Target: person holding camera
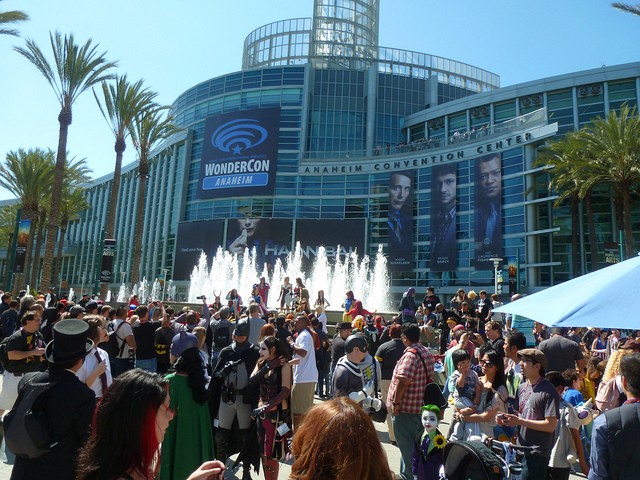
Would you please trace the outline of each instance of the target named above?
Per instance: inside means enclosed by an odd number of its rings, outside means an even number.
[[[252,423],[251,413],[258,405],[259,392],[257,386],[250,386],[249,379],[259,358],[259,350],[248,341],[250,330],[250,324],[246,318],[242,318],[237,322],[233,337],[233,343],[221,350],[215,366],[209,388],[209,402],[210,414],[213,421],[216,458],[224,463],[230,455],[241,450],[250,453],[238,457],[238,462],[243,461],[244,472],[243,479],[250,478],[250,464],[258,465],[259,457],[250,455],[257,452],[257,438],[249,434]],[[235,417],[238,422],[239,432],[231,432]],[[231,438],[241,440],[234,443]],[[255,449],[248,448],[255,445]]]

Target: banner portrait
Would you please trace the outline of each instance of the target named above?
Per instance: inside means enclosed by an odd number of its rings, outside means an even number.
[[[457,163],[435,164],[431,169],[431,244],[430,270],[435,272],[450,271],[456,271],[456,233],[457,167]]]
[[[284,260],[290,251],[290,247],[292,231],[292,221],[285,219],[246,218],[228,219],[228,229],[226,247],[228,252],[243,255],[246,247],[251,251],[256,248],[256,265],[261,272],[265,263],[270,271],[274,266],[278,258]]]
[[[493,269],[491,258],[499,258],[503,257],[502,232],[502,212],[501,207],[502,199],[501,156],[500,152],[479,157],[475,159],[474,198],[474,234],[475,266],[476,270],[486,270]]]
[[[391,173],[389,183],[388,214],[388,264],[391,271],[411,270],[413,266],[413,220],[414,186],[415,170],[407,170]]]
[[[30,220],[21,220],[19,226],[18,235],[16,243],[15,252],[14,273],[24,273],[24,266],[26,258],[26,254],[29,237],[29,234],[32,221]]]
[[[274,192],[280,124],[280,107],[234,112],[210,117],[206,119],[198,186],[195,198],[202,199],[249,195],[270,195]]]

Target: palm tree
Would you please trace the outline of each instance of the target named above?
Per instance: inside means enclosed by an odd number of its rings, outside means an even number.
[[[90,208],[90,204],[86,201],[84,188],[77,188],[73,189],[65,187],[62,193],[60,215],[60,234],[59,238],[58,249],[53,277],[53,281],[57,283],[60,272],[62,260],[62,255],[65,237],[69,222],[78,218],[80,212]]]
[[[37,44],[32,40],[27,40],[26,48],[16,47],[15,50],[29,60],[43,75],[55,92],[61,107],[58,119],[60,125],[58,146],[50,206],[50,212],[42,271],[42,278],[40,287],[44,292],[50,285],[53,258],[60,217],[60,204],[63,182],[68,130],[72,120],[72,105],[82,93],[99,83],[114,78],[108,71],[116,66],[116,62],[108,62],[105,58],[105,53],[97,54],[97,45],[92,45],[91,38],[82,46],[77,45],[72,34],[63,36],[58,32],[49,35],[54,58],[53,68]]]
[[[29,236],[25,266],[29,267],[36,223],[35,221],[43,201],[50,193],[51,184],[48,180],[52,177],[54,166],[54,154],[52,150],[32,149],[26,151],[20,148],[17,152],[11,151],[7,154],[4,165],[0,165],[0,185],[15,194],[22,209],[21,218],[27,220],[32,220]],[[24,285],[25,273],[20,273],[15,276],[14,289],[17,293]]]
[[[8,205],[0,208],[0,248],[7,248],[7,253],[5,263],[5,267],[3,279],[3,289],[7,290],[8,286],[10,257],[15,229],[15,225],[17,217],[17,209],[15,205]]]
[[[165,112],[170,107],[161,107],[157,105],[153,105],[136,116],[129,130],[139,158],[138,176],[139,180],[139,186],[137,203],[136,222],[133,265],[131,278],[132,288],[138,282],[140,262],[142,253],[142,233],[144,222],[144,202],[146,190],[146,180],[149,174],[149,156],[153,148],[158,142],[181,130],[174,123],[174,117],[169,114],[164,116]]]
[[[627,4],[615,2],[611,4],[615,8],[624,12],[633,14],[634,15],[640,16],[640,4],[639,4],[635,6]]]
[[[114,238],[115,217],[120,185],[123,153],[126,147],[126,141],[132,121],[142,110],[150,106],[157,94],[143,87],[142,79],[133,84],[128,82],[126,75],[120,77],[116,76],[115,83],[102,82],[102,88],[104,107],[94,89],[94,95],[101,111],[115,137],[115,144],[116,160],[113,180],[105,228],[105,238]],[[108,283],[101,283],[100,292],[100,298],[105,298],[107,291]]]
[[[636,189],[640,180],[640,119],[636,114],[636,108],[631,109],[624,103],[619,112],[612,110],[606,118],[598,117],[585,127],[584,137],[585,147],[596,160],[591,165],[588,172],[594,183],[607,185],[616,195],[620,195],[622,199],[622,222],[625,238],[626,257],[630,259],[634,252],[631,217],[631,192]]]
[[[19,36],[18,30],[9,27],[8,25],[29,20],[28,15],[20,11],[10,11],[6,12],[0,12],[0,34]]]

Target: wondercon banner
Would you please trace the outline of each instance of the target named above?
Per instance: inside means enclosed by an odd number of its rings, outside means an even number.
[[[494,268],[492,258],[503,258],[502,231],[502,215],[501,206],[502,196],[501,167],[501,153],[494,153],[475,158],[474,199],[474,236],[475,266],[476,270],[490,270]]]
[[[327,258],[332,259],[338,256],[344,257],[355,251],[362,257],[365,253],[365,219],[334,220],[330,219],[315,220],[309,219],[301,219],[296,221],[296,230],[295,241],[301,243],[303,268],[308,269],[317,258],[319,247],[324,246]],[[337,246],[341,247],[338,252]]]
[[[228,252],[243,255],[246,247],[251,252],[255,246],[256,252],[256,266],[260,273],[266,263],[269,271],[273,268],[278,258],[284,260],[289,252],[292,232],[292,221],[285,219],[244,218],[228,219],[228,229],[226,247]]]
[[[456,220],[457,180],[457,163],[435,164],[431,169],[431,243],[430,270],[435,272],[456,271],[456,230],[457,224]]]
[[[113,258],[115,253],[116,239],[105,239],[103,249],[102,259],[100,275],[100,282],[105,283],[110,283],[113,273]]]
[[[197,265],[201,254],[204,251],[208,258],[212,258],[215,254],[219,246],[223,244],[222,240],[224,220],[211,220],[207,221],[187,222],[179,223],[174,253],[174,259],[173,280],[189,280],[194,267]]]
[[[412,250],[413,244],[413,222],[414,184],[415,170],[405,170],[391,173],[389,184],[388,213],[388,264],[391,271],[411,270],[413,258]]]
[[[207,118],[205,128],[199,179],[196,199],[203,199],[247,195],[272,195],[274,191],[280,123],[280,107],[234,112]]]

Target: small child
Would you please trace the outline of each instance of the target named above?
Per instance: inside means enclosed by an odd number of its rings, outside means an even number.
[[[562,398],[568,402],[574,407],[576,407],[582,403],[584,403],[584,399],[579,390],[580,386],[580,382],[578,372],[573,369],[567,369],[561,374],[564,379],[564,384],[566,388],[564,393],[561,393]]]
[[[481,386],[479,378],[476,372],[470,369],[470,353],[465,349],[457,349],[452,354],[452,360],[456,370],[453,372],[449,381],[454,386],[453,395],[454,405],[461,415],[469,415],[477,412],[477,407],[480,403],[481,395]],[[463,421],[459,421],[454,427],[450,440],[462,440],[465,424]]]
[[[580,436],[579,429],[581,425],[574,407],[566,399],[561,399],[559,406],[560,415],[556,424],[555,441],[549,461],[548,476],[549,480],[565,480],[569,477],[572,464],[578,461],[583,474],[587,476],[589,472],[589,468],[586,462],[582,442]],[[550,372],[546,374],[545,378],[554,385],[560,395],[562,395],[566,385],[565,375],[558,372]]]

